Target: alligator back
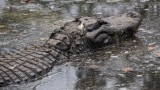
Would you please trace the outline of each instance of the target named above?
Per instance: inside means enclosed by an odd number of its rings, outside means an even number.
[[[45,50],[25,50],[21,51],[17,50],[11,50],[8,54],[2,55],[0,57],[0,86],[4,86],[13,83],[19,83],[21,82],[30,80],[41,75],[43,75],[50,71],[52,67],[53,67],[56,62],[56,57],[51,54]]]

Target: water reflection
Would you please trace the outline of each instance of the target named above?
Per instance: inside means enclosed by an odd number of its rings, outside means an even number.
[[[76,0],[78,1],[70,0],[65,1],[53,0],[46,1],[44,0],[35,0],[31,3],[23,4],[20,3],[20,0],[13,0],[15,1],[9,0],[7,3],[7,5],[5,5],[5,1],[3,0],[1,0],[1,8],[4,8],[8,6],[12,7],[17,6],[17,7],[14,7],[20,10],[24,10],[22,8],[21,6],[25,6],[26,7],[22,7],[28,9],[30,6],[26,6],[31,4],[34,9],[34,7],[40,8],[42,7],[38,5],[43,5],[44,7],[54,11],[56,11],[57,8],[59,12],[61,12],[63,17],[68,16],[72,17],[75,16],[82,16],[86,15],[87,16],[99,15],[108,16],[117,14],[126,12],[132,10],[136,9],[137,11],[138,9],[145,10],[143,9],[147,10],[148,9],[150,13],[157,16],[158,15],[159,17],[159,11],[160,7],[157,1],[138,0],[134,0],[122,1],[124,2],[118,1],[114,2],[114,0],[111,1],[113,2],[110,2],[106,0],[84,0]],[[18,4],[19,5],[19,9],[18,6]],[[34,5],[35,3],[35,6],[33,6]]]
[[[160,72],[158,71],[149,71],[148,73],[147,71],[144,77],[144,90],[152,90],[150,89],[155,90],[160,90]]]
[[[137,75],[141,74],[138,70],[142,67],[136,67],[135,69],[135,64],[137,64],[137,63],[130,62],[130,60],[128,60],[128,54],[119,54],[120,52],[124,52],[128,50],[126,48],[129,48],[131,52],[138,49],[142,48],[141,40],[139,42],[137,38],[137,42],[130,41],[130,43],[121,43],[123,44],[118,47],[120,49],[111,49],[106,50],[91,54],[92,55],[87,55],[87,58],[84,59],[80,58],[80,62],[78,62],[78,68],[76,72],[76,73],[78,80],[75,84],[75,89],[78,90],[132,90],[134,87],[134,90],[141,90],[141,86],[142,80],[141,78],[137,78]],[[113,53],[106,53],[108,50],[112,52]],[[136,48],[133,46],[137,45],[137,47]],[[126,46],[124,50],[124,45],[126,45]],[[126,69],[124,71],[123,68],[124,68]],[[139,66],[140,64],[140,63],[138,64]],[[125,67],[130,67],[128,68]],[[130,55],[132,55],[131,53]]]
[[[135,5],[137,1],[126,2],[122,5],[121,6],[121,2],[114,3],[114,0],[110,0],[113,2],[107,2],[106,0],[102,1],[104,0],[87,0],[88,1],[81,0],[75,1],[71,0],[67,1],[55,1],[57,0],[46,1],[40,0],[42,1],[36,0],[34,2],[34,4],[29,3],[27,4],[20,4],[20,2],[19,0],[15,1],[11,1],[11,0],[8,3],[9,7],[11,7],[14,11],[14,9],[17,10],[17,9],[22,10],[33,9],[37,9],[38,12],[40,7],[41,8],[42,7],[38,4],[41,4],[48,9],[50,9],[52,11],[56,11],[61,12],[62,17],[71,16],[69,17],[84,16],[91,16],[96,15],[108,16],[117,14],[126,12],[130,10],[132,10],[137,6]],[[35,7],[34,5],[35,3]],[[31,6],[33,7],[30,7]]]
[[[103,88],[104,88],[106,84],[106,80],[105,76],[104,76],[102,71],[100,70],[99,69],[96,65],[92,65],[87,67],[84,66],[84,62],[82,65],[81,64],[79,68],[78,66],[77,74],[78,80],[75,84],[75,90],[103,90]]]
[[[6,1],[2,0],[0,2],[0,16],[2,14],[2,10],[5,6],[5,2]]]

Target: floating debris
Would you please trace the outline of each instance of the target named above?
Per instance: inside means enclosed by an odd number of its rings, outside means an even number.
[[[132,69],[134,68],[128,67],[126,67],[121,70],[126,73],[134,70]]]
[[[140,74],[138,75],[136,76],[138,77],[142,77],[144,75]]]
[[[5,27],[5,25],[0,25],[0,29],[6,28]]]
[[[33,1],[31,0],[21,0],[20,3],[31,3]]]
[[[156,55],[156,57],[160,57],[160,51],[157,50],[157,51],[152,52]]]
[[[93,64],[93,65],[88,66],[93,69],[95,69],[99,68],[99,65],[97,65]]]
[[[148,11],[150,9],[145,9],[143,10]]]
[[[145,31],[147,29],[141,28],[138,29],[141,31]]]
[[[121,0],[105,0],[108,2],[119,2],[123,0]]]
[[[0,42],[0,46],[4,46],[10,43],[8,42]]]
[[[42,41],[45,41],[49,39],[50,38],[43,37],[39,39]]]
[[[119,57],[115,55],[111,55],[111,58],[116,58]]]
[[[157,44],[154,42],[153,43],[149,43],[149,46]]]
[[[153,46],[152,48],[151,46],[147,48],[149,52],[150,51],[153,51],[157,48]]]
[[[111,54],[112,52],[111,51],[107,51],[107,52],[104,53],[106,54]]]
[[[157,70],[160,71],[160,67],[157,67]]]
[[[76,2],[82,2],[86,0],[84,0],[73,0]]]
[[[28,14],[29,13],[24,13],[21,15],[27,16]]]
[[[126,77],[125,74],[118,74],[119,77],[124,78]]]
[[[6,32],[0,32],[0,35],[4,35],[8,33]]]
[[[135,40],[133,40],[133,42],[138,42]]]
[[[10,30],[14,33],[18,33],[18,30]]]
[[[149,0],[140,0],[140,2],[147,2],[151,0]]]
[[[123,52],[126,54],[127,54],[130,52],[128,51]]]

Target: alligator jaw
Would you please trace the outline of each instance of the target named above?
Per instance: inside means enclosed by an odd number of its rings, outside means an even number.
[[[133,12],[128,12],[130,13],[126,13],[121,15],[108,17],[109,18],[102,18],[103,23],[104,22],[108,22],[106,23],[108,24],[104,23],[100,25],[96,23],[100,23],[98,22],[97,22],[91,25],[92,26],[98,25],[97,26],[97,28],[91,28],[94,30],[90,30],[90,26],[89,28],[87,28],[88,33],[87,31],[86,36],[89,42],[96,45],[96,47],[101,46],[107,45],[113,43],[117,41],[117,39],[121,41],[122,40],[124,40],[132,37],[136,33],[138,28],[140,25],[142,20],[141,15],[137,14],[139,13]]]

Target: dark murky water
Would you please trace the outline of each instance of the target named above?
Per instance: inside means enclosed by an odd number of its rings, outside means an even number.
[[[137,37],[133,40],[127,41],[115,47],[113,46],[107,47],[106,49],[73,57],[70,62],[60,66],[56,66],[48,75],[41,80],[34,82],[26,84],[20,85],[16,85],[8,87],[0,88],[3,90],[160,90],[160,57],[157,56],[157,53],[160,53],[160,2],[155,0],[104,0],[33,0],[34,2],[27,4],[20,3],[20,0],[0,0],[0,48],[16,47],[17,48],[35,44],[43,44],[48,37],[49,34],[65,20],[66,21],[78,16],[96,16],[98,17],[114,15],[121,13],[127,12],[131,10],[135,10],[143,15],[144,19],[138,33],[137,32]]]

